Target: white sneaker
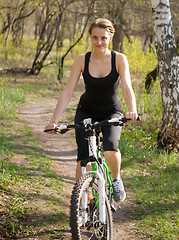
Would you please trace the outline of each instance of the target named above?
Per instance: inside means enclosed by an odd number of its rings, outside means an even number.
[[[124,201],[126,197],[126,192],[125,192],[123,184],[122,179],[113,179],[112,183],[113,187],[113,195],[114,201],[118,202],[120,201]]]

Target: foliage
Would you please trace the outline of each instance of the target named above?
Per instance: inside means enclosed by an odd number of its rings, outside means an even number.
[[[161,99],[160,84],[158,80],[153,84],[152,89],[150,94],[147,94],[145,87],[145,77],[148,72],[154,69],[157,63],[156,57],[153,52],[148,51],[145,56],[140,40],[134,37],[132,43],[128,42],[126,38],[124,41],[124,45],[125,53],[127,57],[129,64],[131,74],[132,82],[136,98],[138,111],[141,115],[141,116],[145,121],[145,126],[143,126],[143,129],[148,130],[149,134],[153,133],[155,138],[156,138],[162,114],[162,107],[161,109],[162,104]],[[127,112],[126,104],[122,95],[121,89],[119,89],[119,93],[123,108],[124,112]],[[147,142],[143,143],[147,145]],[[132,136],[131,139],[132,141]]]
[[[131,37],[131,41],[130,43],[126,37],[124,40],[124,52],[128,58],[130,69],[130,70],[132,73],[141,77],[145,77],[148,72],[153,70],[156,67],[157,63],[157,59],[153,52],[153,51],[148,48],[146,55],[143,50],[141,41],[137,38]]]
[[[91,50],[91,47],[90,38],[88,34],[84,34],[83,38],[81,40],[78,44],[77,47],[75,47],[72,51],[72,56],[75,57],[81,54],[86,52],[87,51]],[[80,33],[79,33],[77,34],[76,35],[74,39],[74,43],[80,36]]]
[[[18,67],[25,68],[30,68],[31,66],[31,60],[34,56],[34,46],[36,46],[36,42],[38,41],[32,39],[28,39],[26,35],[23,40],[21,45],[17,47],[14,46],[12,42],[12,38],[9,38],[8,47],[7,45],[6,50],[3,45],[2,36],[0,38],[0,48],[1,56],[0,60],[1,66],[3,69],[12,68],[20,68]],[[6,53],[9,56],[7,57],[6,58]]]

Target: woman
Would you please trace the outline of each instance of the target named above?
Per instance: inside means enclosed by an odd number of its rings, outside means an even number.
[[[122,110],[120,100],[118,96],[119,75],[121,82],[122,90],[128,109],[127,117],[135,121],[138,117],[135,98],[131,83],[128,62],[124,54],[109,50],[108,46],[111,41],[115,31],[111,22],[106,19],[97,19],[90,25],[89,32],[93,48],[92,52],[87,52],[86,54],[82,54],[77,57],[73,65],[66,88],[62,93],[58,101],[51,120],[49,124],[44,128],[47,129],[55,128],[73,94],[76,85],[82,72],[84,80],[86,91],[81,97],[77,109],[74,122],[79,123],[86,118],[91,118],[95,121],[100,121],[105,119],[109,119],[113,117],[122,117]],[[111,171],[113,182],[114,199],[116,202],[125,200],[126,195],[120,175],[121,155],[118,147],[118,143],[121,133],[121,126],[105,126],[102,128],[103,138],[103,144],[106,161]],[[76,173],[76,181],[80,178],[81,170],[80,162],[88,156],[88,147],[85,132],[78,130],[76,132],[76,140],[78,148],[78,153]]]

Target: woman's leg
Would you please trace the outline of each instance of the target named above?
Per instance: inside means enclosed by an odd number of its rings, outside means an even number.
[[[112,177],[113,193],[113,197],[116,202],[123,201],[126,197],[126,191],[125,193],[123,182],[120,176],[121,159],[121,155],[119,151],[118,152],[112,151],[106,151],[105,154],[105,158],[111,172]]]
[[[119,178],[120,174],[121,162],[121,155],[120,151],[116,152],[114,151],[105,151],[105,158],[111,172],[112,176],[113,179],[118,178]]]
[[[81,161],[77,161],[76,170],[76,181],[78,181],[80,179],[81,175]],[[87,164],[86,171],[90,171],[91,169],[91,165],[89,164]]]

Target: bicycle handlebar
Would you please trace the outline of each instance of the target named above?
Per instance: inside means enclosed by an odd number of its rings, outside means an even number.
[[[132,120],[133,119],[122,117],[124,118],[113,118],[108,120],[104,120],[99,122],[92,123],[91,120],[91,118],[85,119],[84,118],[83,123],[82,125],[76,124],[62,125],[58,126],[54,129],[47,129],[43,131],[45,132],[53,131],[63,134],[72,129],[80,129],[85,131],[89,130],[98,129],[103,126],[106,125],[123,126],[124,123],[128,123],[127,122]],[[138,115],[137,121],[141,120],[140,119],[140,117]]]

